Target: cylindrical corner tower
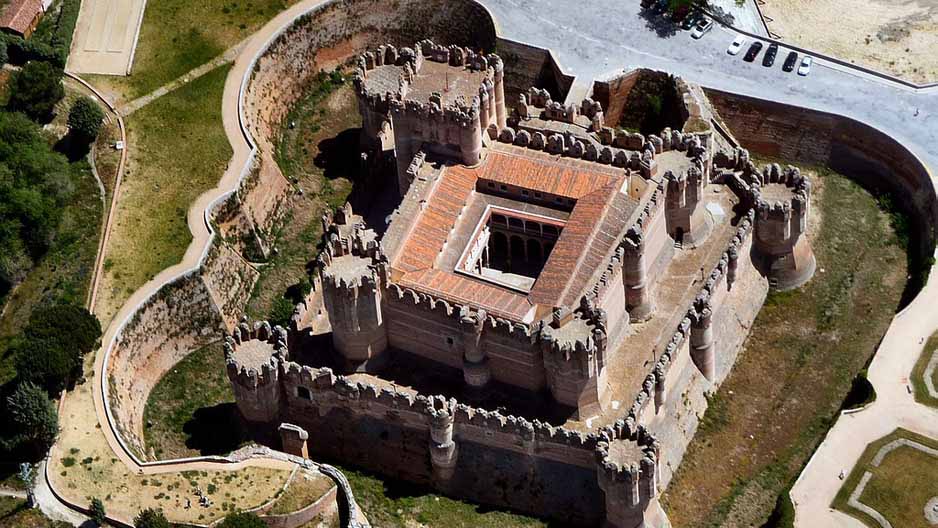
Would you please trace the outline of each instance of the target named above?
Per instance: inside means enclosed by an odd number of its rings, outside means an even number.
[[[280,326],[273,328],[266,322],[258,322],[253,328],[243,321],[225,340],[224,348],[227,373],[234,392],[238,409],[248,422],[259,424],[277,424],[279,419],[281,390],[279,382],[279,363],[289,358],[287,346],[287,331]]]
[[[753,246],[754,262],[762,273],[768,277],[771,287],[780,290],[792,289],[802,285],[812,278],[816,268],[816,260],[806,234],[807,217],[809,212],[810,182],[795,168],[789,167],[782,172],[777,164],[764,168],[762,176],[762,186],[756,181],[753,186],[753,196],[756,212]]]
[[[605,493],[606,515],[605,526],[612,528],[657,528],[669,525],[658,501],[658,470],[659,448],[656,439],[640,426],[637,432],[625,431],[613,432],[611,440],[600,442],[597,446],[597,473],[598,485]]]
[[[323,292],[324,302],[332,328],[333,346],[345,361],[347,371],[370,370],[378,367],[388,343],[381,307],[381,291],[379,275],[371,265],[371,259],[350,255],[333,258],[323,271]]]

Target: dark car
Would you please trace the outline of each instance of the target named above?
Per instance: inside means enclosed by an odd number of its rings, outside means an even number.
[[[762,65],[766,67],[771,67],[774,63],[779,47],[777,43],[772,43],[768,48],[763,58]]]
[[[798,53],[794,51],[789,52],[783,65],[783,71],[788,72],[793,71],[798,60]]]
[[[681,24],[681,28],[688,31],[692,29],[698,22],[701,18],[700,12],[695,11],[691,11],[683,20]]]
[[[753,62],[758,55],[761,50],[763,46],[762,42],[756,40],[749,48],[743,58],[744,61],[749,62]]]

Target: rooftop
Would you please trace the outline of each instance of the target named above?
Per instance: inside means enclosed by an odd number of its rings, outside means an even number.
[[[10,0],[7,4],[0,9],[0,28],[6,29],[10,29],[21,35],[25,35],[31,31],[33,22],[35,18],[43,13],[43,6],[41,0]]]

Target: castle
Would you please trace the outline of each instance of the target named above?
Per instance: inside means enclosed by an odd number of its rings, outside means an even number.
[[[502,58],[423,40],[412,49],[385,45],[360,57],[354,85],[362,118],[362,148],[370,159],[392,160],[400,201],[382,225],[371,224],[348,204],[323,218],[324,248],[319,257],[316,287],[305,308],[320,306],[329,332],[310,328],[310,317],[297,316],[291,329],[242,323],[226,341],[228,371],[242,415],[251,423],[279,431],[284,449],[305,456],[309,450],[440,489],[446,493],[584,524],[629,528],[668,525],[657,499],[679,463],[705,404],[704,393],[724,379],[769,287],[791,289],[810,280],[816,265],[806,233],[811,184],[795,168],[773,165],[757,170],[746,152],[710,125],[711,111],[703,93],[674,78],[685,126],[646,135],[616,127],[597,98],[564,105],[544,89],[532,88],[507,105]],[[328,334],[331,350],[312,350],[311,334]],[[313,365],[306,358],[325,355],[332,362]]]

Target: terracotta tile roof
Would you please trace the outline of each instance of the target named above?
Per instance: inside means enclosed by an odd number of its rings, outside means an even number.
[[[454,172],[467,175],[472,174],[480,180],[493,182],[574,199],[578,199],[608,185],[612,181],[621,177],[625,172],[573,158],[565,158],[523,149],[505,152],[491,151],[480,166],[472,168],[461,166],[448,168],[446,172]]]
[[[533,306],[524,295],[463,276],[435,269],[426,269],[407,274],[398,282],[401,286],[413,288],[443,299],[460,304],[468,304],[476,308],[485,308],[491,315],[521,321]]]
[[[624,181],[618,180],[578,200],[556,244],[529,295],[530,300],[535,304],[575,306],[579,297],[588,285],[589,280],[600,267],[605,268],[607,255],[611,252],[631,214],[636,210],[638,202],[618,191]]]
[[[419,213],[419,217],[414,227],[408,236],[403,248],[398,255],[394,266],[403,271],[408,272],[432,267],[457,220],[460,212],[468,200],[475,186],[475,179],[472,175],[449,170],[445,170],[435,188],[428,199],[426,207]]]
[[[24,36],[32,30],[32,24],[36,17],[43,13],[43,9],[42,0],[12,0],[0,11],[0,28],[10,29]]]

